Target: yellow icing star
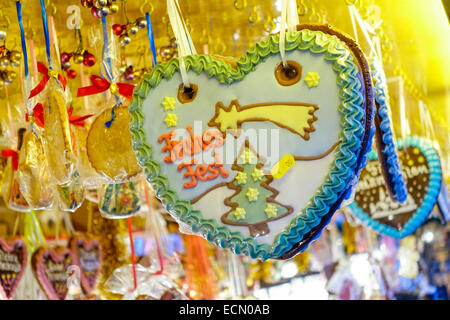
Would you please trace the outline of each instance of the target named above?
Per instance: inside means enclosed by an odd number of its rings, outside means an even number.
[[[247,197],[250,202],[253,202],[257,200],[258,199],[259,191],[255,188],[249,188],[246,194]]]
[[[161,103],[163,106],[165,111],[172,110],[176,109],[175,108],[176,101],[175,98],[166,96]]]
[[[249,149],[246,149],[242,155],[241,154],[241,159],[242,163],[246,164],[247,163],[252,163],[254,158],[253,152],[252,154]]]
[[[172,114],[170,113],[165,117],[164,121],[168,127],[172,127],[177,125],[177,122],[178,118],[176,114]]]
[[[238,184],[245,184],[247,181],[247,174],[244,172],[238,172],[238,173],[235,178]]]
[[[266,209],[264,210],[267,215],[268,218],[273,218],[277,216],[277,212],[278,210],[275,206],[271,204],[267,204]]]
[[[262,180],[264,176],[263,171],[263,170],[255,168],[252,173],[253,180],[255,181]]]
[[[308,86],[309,87],[315,87],[319,85],[320,79],[320,75],[316,72],[308,72],[304,79]]]
[[[234,210],[233,215],[235,216],[236,220],[240,220],[245,219],[246,215],[246,212],[244,208],[241,208],[239,207]]]

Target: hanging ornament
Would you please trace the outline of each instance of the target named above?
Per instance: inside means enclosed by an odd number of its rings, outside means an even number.
[[[70,59],[74,64],[82,64],[87,67],[93,67],[96,63],[96,56],[83,48],[83,44],[82,37],[80,29],[75,29],[75,36],[77,43],[77,49],[73,52],[62,52],[60,55],[60,60],[62,68],[66,72],[68,79],[73,79],[77,77],[77,72],[69,67],[71,67]]]
[[[0,78],[4,84],[9,85],[17,78],[17,73],[13,70],[7,70],[8,67],[14,68],[18,68],[20,65],[22,57],[22,52],[15,50],[8,50],[4,44],[0,48],[0,69],[4,69],[0,71]]]
[[[146,18],[142,17],[138,18],[134,21],[130,21],[127,14],[127,8],[126,6],[127,0],[122,0],[123,4],[123,9],[126,20],[126,24],[120,25],[122,24],[114,24],[112,27],[114,34],[119,37],[119,42],[122,47],[127,46],[131,41],[130,36],[134,36],[138,33],[139,29],[145,28],[147,24]]]
[[[96,18],[101,18],[105,17],[110,14],[114,14],[118,12],[119,8],[117,4],[116,5],[116,0],[81,0],[81,4],[84,8],[91,9],[91,14]]]

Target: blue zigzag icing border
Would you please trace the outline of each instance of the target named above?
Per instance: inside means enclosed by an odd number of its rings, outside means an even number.
[[[430,177],[428,189],[423,202],[401,231],[381,223],[373,219],[361,208],[354,202],[348,206],[357,218],[359,218],[363,223],[379,233],[396,238],[403,238],[411,234],[424,222],[436,203],[440,191],[442,178],[442,173],[440,160],[438,154],[429,141],[416,136],[406,137],[404,143],[400,137],[397,141],[398,149],[402,149],[404,147],[417,147],[426,158],[430,172]],[[378,153],[374,150],[368,154],[369,160],[378,160]]]
[[[203,218],[201,212],[193,209],[189,201],[179,200],[177,194],[171,189],[168,179],[160,174],[160,164],[152,158],[152,150],[145,140],[143,103],[148,94],[164,79],[170,79],[179,69],[179,61],[176,57],[166,63],[157,65],[150,73],[145,75],[140,84],[135,88],[129,110],[131,117],[130,126],[133,142],[133,148],[142,167],[157,196],[163,203],[168,211],[180,221],[188,225],[194,233],[200,233],[205,238],[223,248],[227,248],[238,254],[244,254],[254,258],[268,259],[278,257],[288,250],[313,228],[319,224],[322,218],[328,213],[330,208],[344,192],[348,192],[348,186],[355,182],[355,170],[364,135],[364,95],[360,92],[362,85],[358,78],[359,70],[351,54],[336,37],[327,35],[322,32],[305,29],[295,33],[288,33],[286,37],[286,50],[307,50],[316,54],[323,54],[325,59],[333,62],[333,68],[337,73],[337,82],[340,87],[341,102],[338,109],[342,115],[341,120],[342,129],[340,135],[341,143],[335,152],[336,159],[326,180],[310,201],[310,205],[291,221],[286,231],[279,234],[272,245],[258,243],[251,237],[244,237],[240,232],[231,232],[227,226],[219,226],[215,220]],[[241,80],[268,56],[279,54],[279,36],[275,35],[258,43],[243,55],[237,63],[237,70],[225,62],[208,55],[189,56],[185,58],[186,69],[199,73],[204,72],[210,77],[216,78],[219,82],[229,84]]]
[[[408,192],[405,181],[404,180],[402,174],[396,147],[390,119],[390,111],[388,103],[387,89],[382,79],[382,75],[373,63],[371,66],[373,70],[372,74],[375,84],[375,100],[379,107],[378,106],[377,114],[380,120],[380,124],[379,128],[381,132],[381,154],[384,160],[386,167],[385,169],[388,176],[388,181],[386,181],[391,187],[395,200],[402,203],[406,200]]]

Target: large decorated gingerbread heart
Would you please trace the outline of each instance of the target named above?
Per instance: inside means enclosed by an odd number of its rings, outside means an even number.
[[[69,247],[71,248],[73,255],[75,264],[80,268],[80,272],[81,284],[86,293],[89,294],[95,287],[97,279],[101,270],[102,258],[102,253],[100,244],[98,240],[93,238],[89,238],[82,235],[76,235],[71,238],[69,242]]]
[[[67,247],[49,248],[43,248],[36,249],[32,257],[32,266],[34,274],[46,296],[51,300],[63,300],[67,297],[68,289],[67,283],[68,277],[68,270],[69,266],[73,265],[73,258],[71,250]]]
[[[167,63],[158,65],[145,77],[135,90],[130,107],[133,148],[157,196],[179,223],[224,248],[256,258],[289,258],[304,249],[320,232],[344,200],[350,196],[371,145],[372,136],[373,104],[371,80],[364,56],[352,40],[327,26],[298,26],[298,32],[286,34],[287,67],[281,63],[278,34],[258,43],[235,63],[209,55],[196,55],[185,58],[190,87],[186,89],[182,84],[178,59],[174,58]]]
[[[384,182],[378,159],[378,154],[373,151],[368,155],[369,161],[361,173],[361,177],[356,189],[355,200],[349,207],[355,215],[364,223],[378,232],[396,238],[402,238],[411,234],[424,222],[436,203],[441,188],[442,174],[439,156],[429,141],[412,135],[404,140],[398,139],[397,143],[401,165],[407,186],[408,194],[405,202],[401,204],[391,200]]]
[[[25,271],[27,263],[27,249],[25,243],[22,238],[17,238],[9,240],[0,239],[0,299],[10,299],[13,297],[19,283]]]

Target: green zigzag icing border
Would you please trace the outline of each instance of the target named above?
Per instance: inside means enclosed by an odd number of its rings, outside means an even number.
[[[150,73],[145,75],[143,79],[135,89],[129,110],[131,117],[130,126],[133,142],[133,148],[142,167],[157,196],[163,203],[168,211],[184,223],[190,226],[195,233],[201,233],[203,237],[221,247],[230,249],[237,254],[243,254],[264,260],[278,257],[288,250],[313,228],[319,224],[323,216],[327,214],[330,208],[342,194],[355,176],[355,167],[361,147],[364,134],[363,120],[365,115],[364,98],[361,92],[362,85],[357,77],[359,70],[351,54],[335,36],[327,35],[319,31],[304,30],[286,34],[286,51],[297,50],[307,50],[316,54],[323,54],[325,59],[333,62],[333,68],[337,73],[337,82],[340,87],[341,104],[337,107],[341,114],[341,125],[343,129],[340,133],[341,143],[335,152],[336,159],[325,182],[310,200],[310,206],[302,210],[300,214],[289,223],[287,230],[277,235],[273,245],[259,244],[251,237],[245,238],[240,232],[231,232],[228,227],[218,225],[214,219],[202,219],[201,212],[193,209],[189,201],[179,200],[177,194],[170,187],[168,179],[160,174],[159,162],[153,160],[151,147],[145,142],[143,104],[145,99],[153,88],[156,88],[162,79],[170,79],[179,69],[179,62],[176,57],[166,63],[157,65]],[[229,84],[241,80],[269,56],[279,54],[279,36],[275,35],[258,43],[244,54],[237,63],[238,67],[235,69],[225,62],[208,55],[189,56],[185,58],[186,69],[199,73],[204,72],[211,78],[216,78],[219,82]]]

